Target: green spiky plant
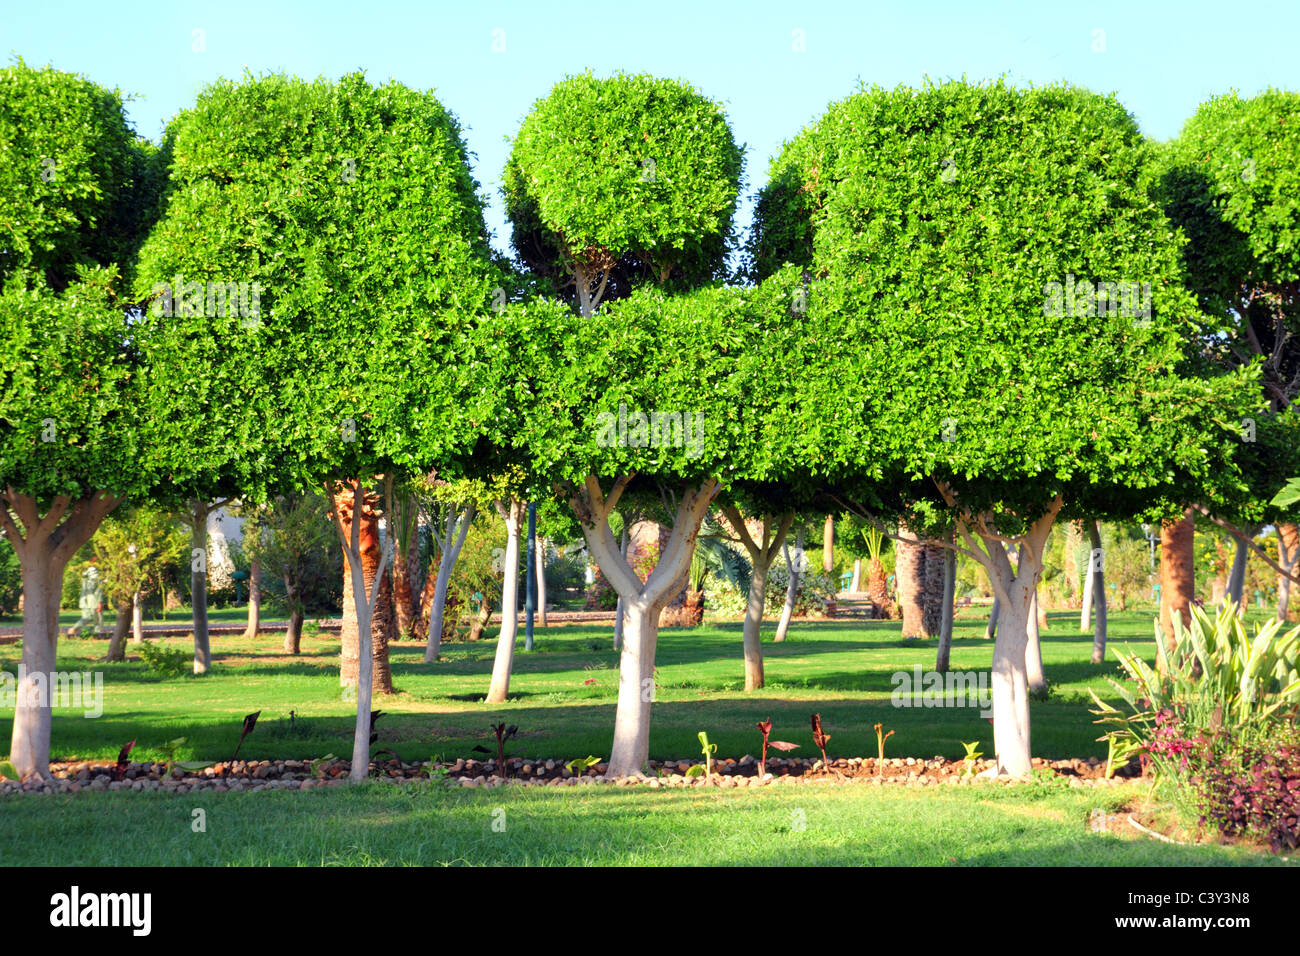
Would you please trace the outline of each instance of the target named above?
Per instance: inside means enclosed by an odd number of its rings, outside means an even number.
[[[975,762],[984,754],[976,749],[979,745],[978,741],[972,742],[961,742],[966,752],[964,758],[964,777],[968,779],[972,777],[974,773]]]
[[[717,745],[709,743],[708,737],[706,732],[701,731],[697,735],[702,746],[702,752],[705,758],[705,776],[707,780],[711,774],[712,757],[717,751]]]

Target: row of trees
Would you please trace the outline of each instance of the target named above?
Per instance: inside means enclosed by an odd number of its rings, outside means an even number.
[[[518,132],[503,179],[516,262],[492,255],[461,129],[433,95],[351,74],[334,83],[272,75],[210,85],[154,146],[130,133],[118,97],[77,76],[17,64],[0,74],[0,136],[13,160],[0,174],[0,309],[5,313],[0,448],[5,527],[23,565],[27,673],[53,670],[57,633],[51,595],[69,557],[123,500],[187,504],[200,549],[205,510],[230,497],[255,502],[321,489],[346,561],[344,679],[354,659],[358,706],[352,775],[366,775],[373,669],[372,621],[392,608],[383,573],[409,547],[409,520],[393,491],[413,475],[447,482],[443,554],[452,553],[474,511],[494,510],[506,520],[504,623],[488,700],[504,700],[515,642],[513,600],[526,500],[565,504],[622,605],[620,682],[609,773],[634,774],[647,761],[659,612],[685,585],[704,517],[719,508],[761,582],[799,517],[848,511],[896,541],[966,554],[988,572],[1001,608],[994,658],[995,747],[1002,770],[1019,775],[1031,766],[1026,654],[1045,540],[1056,520],[1169,516],[1197,506],[1230,526],[1275,519],[1266,502],[1294,465],[1290,406],[1269,407],[1266,361],[1241,350],[1242,320],[1262,297],[1222,299],[1221,270],[1266,289],[1275,329],[1293,321],[1295,211],[1283,192],[1295,167],[1293,94],[1213,101],[1197,120],[1252,128],[1250,201],[1225,192],[1226,144],[1157,150],[1116,100],[1068,86],[1022,91],[1001,83],[858,91],[790,141],[774,161],[745,244],[733,228],[743,160],[721,107],[683,83],[642,76],[569,77],[535,105]],[[48,772],[50,701],[20,700],[11,759],[24,776]],[[609,522],[619,512],[660,515],[664,527],[654,569],[639,575]],[[754,609],[745,624],[747,686],[762,680]],[[1231,263],[1218,260],[1216,222],[1248,237]],[[1214,288],[1200,282],[1196,255],[1213,260]],[[207,667],[206,637],[196,626],[196,670]],[[430,620],[430,661],[442,632]]]

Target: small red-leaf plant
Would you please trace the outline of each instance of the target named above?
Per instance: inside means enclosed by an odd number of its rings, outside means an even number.
[[[829,741],[830,735],[824,733],[821,724],[820,714],[814,713],[811,717],[811,724],[814,742],[819,749],[822,755],[823,769],[829,771],[829,762],[826,755],[825,746]]]
[[[509,769],[505,759],[504,746],[505,741],[516,735],[517,731],[517,725],[507,725],[504,722],[490,726],[497,738],[498,760],[498,769],[503,777],[508,776]]]
[[[261,711],[246,715],[243,719],[241,733],[232,761],[237,760],[240,749],[244,740],[254,729]]]
[[[134,739],[126,744],[120,749],[116,764],[112,771],[112,778],[117,781],[122,780],[129,765],[129,755],[136,743]]]
[[[773,741],[769,740],[772,724],[771,719],[757,723],[757,727],[762,734],[762,755],[759,762],[758,775],[760,779],[766,776],[766,757],[769,744],[774,748],[783,751],[789,751],[797,749],[799,745],[783,741]]]

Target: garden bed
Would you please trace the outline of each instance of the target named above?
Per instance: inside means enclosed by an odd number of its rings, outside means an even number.
[[[757,759],[750,755],[714,761],[707,777],[700,761],[650,761],[652,775],[613,779],[605,776],[607,765],[602,762],[576,773],[560,761],[510,757],[503,777],[495,760],[458,759],[452,762],[404,762],[394,759],[372,761],[371,776],[400,783],[435,780],[462,787],[502,786],[570,786],[602,784],[656,788],[693,786],[754,787],[771,785],[840,784],[911,786],[968,785],[1015,783],[1014,779],[979,777],[995,767],[992,760],[976,760],[971,774],[964,759],[887,758],[882,764],[874,758],[844,758],[831,760],[827,769],[820,759],[780,758],[768,760],[766,776],[759,777]],[[0,794],[40,792],[76,793],[85,790],[158,791],[183,794],[194,791],[301,790],[345,785],[350,768],[349,760],[227,761],[191,773],[164,763],[129,763],[120,774],[113,763],[51,763],[54,785],[0,781]],[[1072,786],[1113,786],[1138,776],[1136,767],[1127,767],[1107,780],[1103,762],[1095,758],[1058,760],[1033,759],[1036,775],[1063,778]]]

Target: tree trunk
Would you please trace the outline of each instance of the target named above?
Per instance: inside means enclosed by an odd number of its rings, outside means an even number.
[[[902,611],[902,634],[904,638],[929,636],[925,627],[924,582],[923,568],[924,554],[923,546],[909,541],[898,540],[896,544],[896,563],[895,567],[898,600]],[[900,524],[900,534],[910,534],[905,527]]]
[[[1194,561],[1194,525],[1192,508],[1187,508],[1182,519],[1161,523],[1161,626],[1168,646],[1172,650],[1175,640],[1174,616],[1178,615],[1185,626],[1191,621],[1190,609],[1195,596]]]
[[[125,647],[127,635],[129,631],[132,613],[132,606],[124,603],[115,609],[115,625],[105,660],[109,662],[119,662],[125,660]]]
[[[207,674],[211,666],[211,656],[209,639],[206,584],[207,580],[207,520],[210,510],[204,502],[196,500],[191,503],[191,582],[194,649],[193,672],[197,675]]]
[[[1243,614],[1243,596],[1245,576],[1247,565],[1248,551],[1246,543],[1240,540],[1236,540],[1234,558],[1228,582],[1227,597],[1233,604],[1239,617]]]
[[[969,531],[972,521],[969,516],[959,519],[958,527],[969,551],[977,555],[1002,603],[994,649],[992,674],[994,742],[999,774],[1022,776],[1031,773],[1030,718],[1026,662],[1030,617],[1034,610],[1034,597],[1041,575],[1043,554],[1052,525],[1064,500],[1058,495],[1042,516],[1035,520],[1022,539],[1021,557],[1014,569],[1000,539],[990,534],[981,534],[984,546],[982,556]],[[979,524],[990,524],[994,516],[986,515]],[[953,496],[945,492],[950,507],[954,505]]]
[[[833,575],[834,567],[833,553],[834,531],[834,515],[827,515],[824,523],[823,536],[823,550],[822,559],[824,572],[829,576]]]
[[[787,570],[788,581],[785,600],[773,643],[784,642],[793,615],[798,593],[800,570],[791,559],[788,541],[782,548]],[[796,533],[795,551],[801,557],[800,566],[806,565],[806,559],[803,560],[804,530],[801,526]]]
[[[1027,690],[1031,696],[1039,696],[1045,693],[1047,685],[1042,662],[1037,592],[1036,588],[1031,598],[1031,610],[1027,623],[1026,664],[1026,674]]]
[[[941,673],[946,673],[949,667],[953,630],[956,565],[956,551],[951,549],[944,549],[943,609],[939,632],[939,640],[937,653],[936,670]]]
[[[1095,603],[1096,621],[1091,661],[1095,664],[1104,661],[1107,638],[1107,595],[1104,574],[1104,554],[1102,550],[1099,523],[1095,520],[1089,523],[1089,533],[1091,549],[1089,564],[1089,580],[1094,581],[1092,597]]]
[[[284,652],[295,656],[300,653],[301,637],[304,616],[301,610],[295,608],[290,612],[290,616],[286,631],[284,642]]]
[[[433,601],[430,610],[425,657],[425,663],[431,663],[437,660],[444,631],[443,625],[450,579],[476,512],[476,504],[470,503],[462,512],[453,505],[448,505],[449,513],[434,589]]]
[[[539,625],[544,628],[548,626],[547,605],[547,591],[545,569],[545,537],[535,536],[537,603],[537,608],[539,619]]]
[[[992,639],[996,636],[998,628],[1001,605],[1000,597],[999,599],[995,593],[986,628],[985,640]]]
[[[121,502],[119,498],[94,492],[74,502],[66,496],[55,497],[43,519],[39,514],[37,500],[9,489],[3,492],[4,505],[0,507],[0,521],[18,557],[23,581],[24,608],[21,669],[15,690],[15,702],[9,758],[20,778],[50,780],[51,683],[55,680],[58,633],[58,612],[63,574],[69,560],[100,526],[104,517]],[[25,534],[19,531],[9,509],[22,523]]]
[[[1279,563],[1283,569],[1290,573],[1294,573],[1297,567],[1297,559],[1300,555],[1300,528],[1295,523],[1283,522],[1278,525],[1279,541]],[[1292,582],[1291,578],[1279,574],[1278,579],[1278,604],[1276,616],[1279,621],[1285,622],[1288,618],[1290,593]]]
[[[521,526],[525,514],[526,504],[512,500],[507,503],[498,502],[497,508],[506,524],[507,532],[507,541],[504,558],[504,571],[502,605],[502,623],[499,635],[490,684],[485,703],[490,704],[503,703],[507,697],[513,661],[515,640],[517,633],[519,561]]]
[[[621,650],[625,625],[626,606],[623,598],[620,594],[616,603],[613,645],[613,650]],[[625,561],[629,553],[630,541],[629,525],[626,520],[623,525],[620,554]]]
[[[478,612],[471,624],[467,637],[468,641],[475,642],[481,639],[485,629],[490,622],[493,609],[490,599],[484,595]]]
[[[381,498],[372,492],[363,492],[359,531],[359,563],[362,573],[362,581],[353,583],[352,563],[345,559],[343,567],[344,578],[340,678],[342,686],[359,686],[361,665],[367,662],[371,691],[386,694],[392,692],[391,673],[388,663],[388,639],[386,613],[391,617],[391,591],[385,608],[385,602],[381,599],[385,584],[382,578],[377,586],[375,581],[382,560],[376,508]],[[345,534],[351,541],[355,482],[348,482],[334,496],[334,504]],[[365,629],[355,598],[356,593],[369,594],[375,592],[374,604],[366,609]],[[369,635],[369,654],[361,654],[361,636],[364,632]]]
[[[261,565],[259,559],[253,559],[251,563],[249,581],[248,614],[248,622],[243,636],[250,639],[255,638],[260,628],[261,580]]]
[[[861,558],[854,558],[853,570],[849,590],[851,593],[856,594],[861,592],[861,574],[862,562]]]
[[[1085,566],[1083,586],[1083,594],[1080,615],[1080,633],[1086,633],[1091,625],[1091,616],[1094,594],[1096,575],[1094,568],[1100,558],[1097,553],[1101,546],[1096,520],[1089,523],[1089,532],[1092,542],[1090,551]]]
[[[132,643],[139,644],[143,642],[142,614],[142,594],[137,590],[133,595],[132,610]]]
[[[687,486],[679,489],[675,517],[666,547],[661,550],[657,565],[643,583],[619,552],[607,522],[630,478],[625,476],[617,481],[607,500],[595,476],[588,476],[581,488],[574,488],[569,501],[580,523],[591,554],[607,580],[627,603],[623,646],[620,655],[620,682],[613,742],[607,773],[609,777],[626,777],[641,772],[648,760],[649,723],[654,694],[654,658],[659,616],[667,602],[677,593],[688,570],[699,528],[717,489],[717,479],[708,479],[697,487]]]
[[[745,691],[750,692],[764,687],[764,677],[761,638],[761,629],[764,607],[764,592],[770,564],[765,555],[758,555],[753,565],[745,615],[742,632],[745,664]]]
[[[867,590],[869,598],[872,603],[885,618],[890,616],[890,603],[887,580],[882,563],[879,558],[873,558],[868,561]]]

